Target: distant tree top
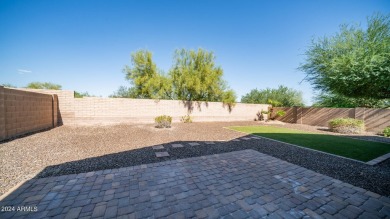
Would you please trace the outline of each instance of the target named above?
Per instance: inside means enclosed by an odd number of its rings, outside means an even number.
[[[87,92],[80,92],[74,91],[74,97],[77,98],[89,97],[93,97],[93,95],[92,95]]]
[[[48,82],[33,82],[29,83],[26,87],[26,88],[35,89],[44,89],[57,90],[61,90],[62,88],[62,86],[60,85]]]
[[[302,95],[303,92],[281,85],[277,89],[273,89],[267,88],[262,90],[254,89],[252,90],[241,98],[241,103],[253,103],[266,104],[270,104],[275,107],[282,106],[288,107],[293,106],[304,106]]]
[[[18,87],[9,83],[3,83],[1,84],[0,85],[2,86],[12,88],[16,88]]]

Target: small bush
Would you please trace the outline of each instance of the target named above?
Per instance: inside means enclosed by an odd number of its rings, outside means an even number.
[[[164,115],[162,115],[155,118],[155,120],[156,126],[154,127],[159,128],[169,128],[171,127],[172,117],[170,116]]]
[[[357,134],[363,132],[365,128],[364,122],[361,120],[349,118],[337,118],[329,121],[329,127],[331,131],[340,133],[351,134]]]
[[[268,114],[270,112],[263,110],[260,112],[263,114]]]
[[[276,115],[280,117],[284,116],[286,113],[285,111],[281,110],[280,110],[276,112]]]
[[[384,136],[386,137],[390,137],[390,126],[389,126],[385,128],[383,132]]]
[[[192,117],[188,115],[184,115],[186,116],[181,117],[181,121],[184,123],[192,123]]]

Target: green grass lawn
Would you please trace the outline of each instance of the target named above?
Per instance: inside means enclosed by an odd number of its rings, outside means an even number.
[[[285,128],[266,126],[241,126],[239,127],[229,127],[229,129],[265,137],[313,149],[333,154],[358,160],[366,162],[390,152],[390,144],[359,140],[346,137],[313,133]]]

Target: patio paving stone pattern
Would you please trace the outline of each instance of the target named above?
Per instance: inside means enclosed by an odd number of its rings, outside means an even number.
[[[33,179],[23,184],[0,202],[0,206],[24,207],[24,210],[16,211],[0,212],[0,218],[26,217],[31,218],[91,218],[148,218],[260,218],[264,217],[277,218],[386,218],[390,218],[390,199],[332,178],[281,160],[252,150],[243,150],[234,152],[160,162],[151,164],[70,175],[37,179]]]

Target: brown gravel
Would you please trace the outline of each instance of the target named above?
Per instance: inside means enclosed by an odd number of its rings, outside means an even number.
[[[245,135],[240,133],[222,128],[226,126],[243,125],[254,125],[259,124],[254,122],[211,122],[209,123],[190,123],[186,124],[182,123],[173,124],[172,128],[168,129],[158,129],[151,125],[126,125],[126,124],[111,126],[63,126],[6,142],[0,143],[0,195],[7,191],[20,182],[32,178],[42,171],[45,167],[73,161],[126,151],[144,147],[177,141],[210,141],[229,140]]]

